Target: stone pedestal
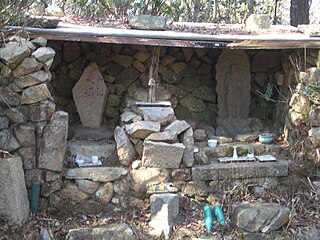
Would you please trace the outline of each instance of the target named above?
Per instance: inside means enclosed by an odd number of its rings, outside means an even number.
[[[171,193],[164,193],[160,194],[154,194],[150,197],[151,213],[151,220],[149,225],[155,229],[156,233],[159,235],[163,232],[166,238],[169,238],[170,233],[171,229],[175,224],[179,213],[179,195]]]
[[[1,151],[0,153],[0,216],[0,220],[3,216],[7,221],[8,219],[9,224],[14,225],[14,224],[21,225],[28,218],[29,214],[29,204],[22,165],[22,162],[20,157],[1,156]]]

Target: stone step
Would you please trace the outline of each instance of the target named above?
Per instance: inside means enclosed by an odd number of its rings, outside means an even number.
[[[257,161],[251,162],[240,162],[224,163],[220,163],[216,161],[208,165],[196,166],[192,168],[192,174],[193,180],[207,181],[216,180],[233,179],[250,178],[273,177],[280,177],[288,175],[288,168],[289,164],[287,160],[278,160],[274,162],[261,162]]]

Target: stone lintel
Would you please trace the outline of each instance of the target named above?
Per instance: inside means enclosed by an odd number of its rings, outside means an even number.
[[[288,175],[288,167],[289,163],[285,160],[278,160],[275,162],[258,162],[226,163],[220,163],[216,162],[209,165],[197,166],[192,168],[192,174],[193,180],[198,180],[202,181],[213,180],[234,179],[243,178],[249,178],[272,177],[279,177]]]

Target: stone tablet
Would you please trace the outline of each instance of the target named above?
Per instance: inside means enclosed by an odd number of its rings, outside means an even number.
[[[103,78],[100,72],[98,67],[96,63],[91,63],[84,71],[80,79],[75,86],[72,91],[75,104],[81,120],[82,124],[87,127],[97,127],[101,124],[103,115],[105,108],[107,98],[109,91],[106,86]]]

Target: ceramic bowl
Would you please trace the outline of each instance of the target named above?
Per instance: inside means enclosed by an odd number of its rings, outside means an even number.
[[[272,142],[273,140],[273,135],[270,133],[262,133],[260,134],[259,135],[259,142],[266,144],[268,144]]]
[[[218,141],[214,139],[209,139],[207,142],[209,147],[211,148],[215,148],[217,145]]]

